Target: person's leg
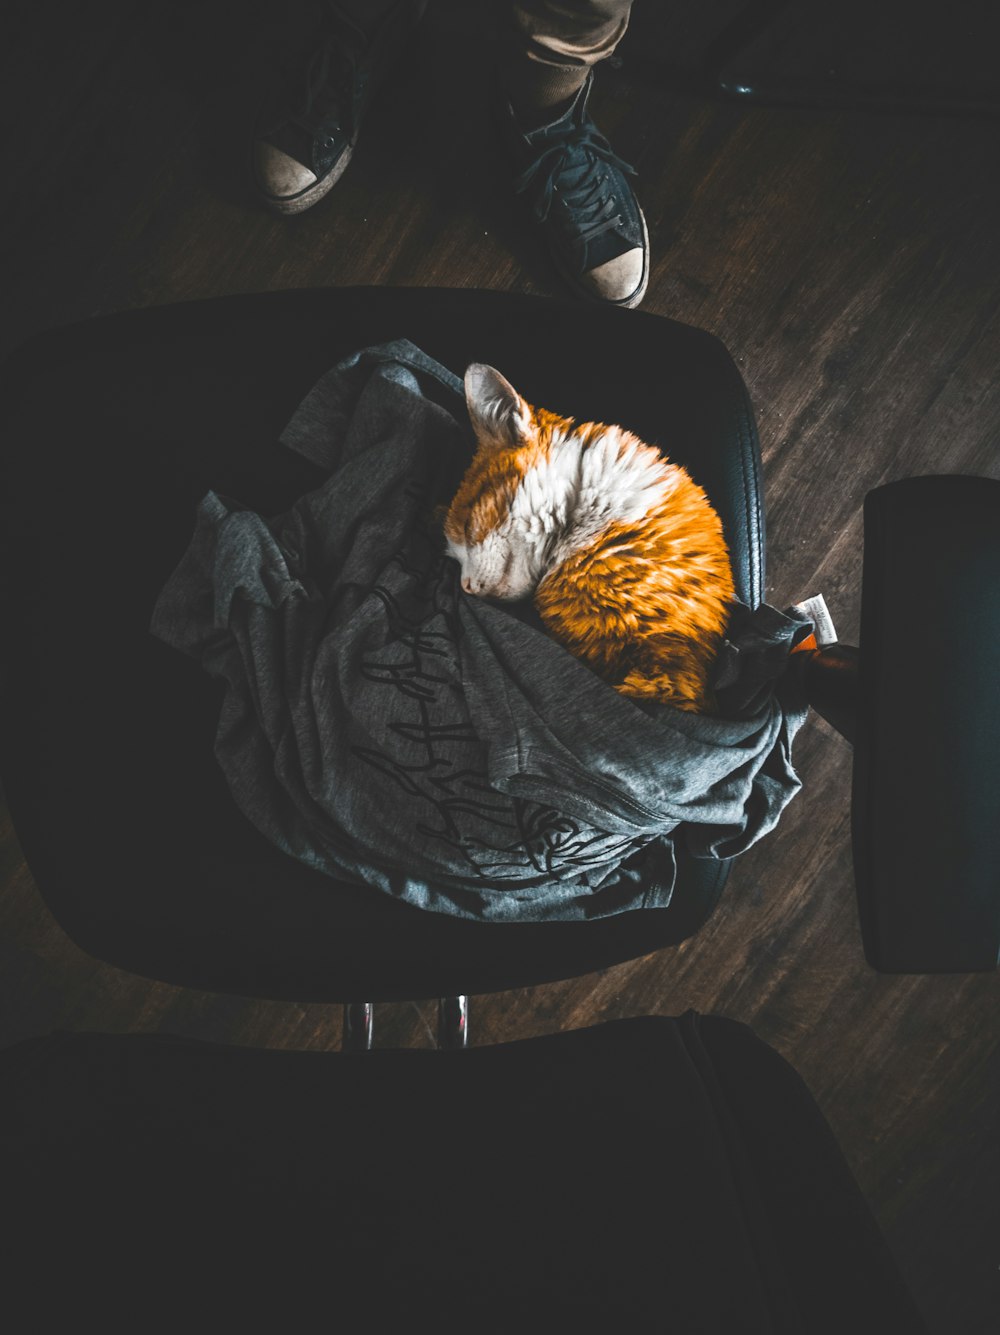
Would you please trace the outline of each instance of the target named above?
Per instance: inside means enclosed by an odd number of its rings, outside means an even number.
[[[611,55],[627,28],[632,0],[520,0],[510,5],[500,31],[498,59],[505,136],[515,169],[515,189],[523,195],[558,270],[577,295],[626,307],[637,306],[645,292],[649,268],[648,238],[644,219],[628,180],[633,170],[615,155],[586,112],[594,66]]]
[[[408,36],[422,15],[427,0],[323,0],[322,26],[314,49],[288,85],[275,90],[260,113],[253,135],[252,167],[255,186],[262,200],[279,213],[290,214],[305,211],[325,195],[342,174],[350,161],[367,105],[382,78],[403,55]]]
[[[502,84],[518,117],[528,122],[569,102],[585,83],[589,70],[612,54],[627,29],[632,0],[521,0],[510,5],[501,32],[500,70]]]

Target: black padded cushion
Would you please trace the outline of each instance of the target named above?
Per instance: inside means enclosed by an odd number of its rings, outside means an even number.
[[[54,1034],[0,1052],[0,1170],[7,1309],[32,1313],[37,1330],[58,1330],[87,1310],[99,1313],[101,1331],[190,1329],[234,1331],[314,1330],[321,1311],[336,1331],[493,1335],[497,1332],[672,1332],[703,1335],[844,1335],[848,1332],[918,1335],[923,1325],[828,1125],[796,1071],[746,1027],[723,1016],[643,1017],[526,1041],[454,1052],[376,1050],[365,1054],[252,1050],[151,1035]]]
[[[908,479],[877,488],[866,496],[858,720],[854,756],[852,823],[855,873],[864,946],[870,964],[886,972],[960,972],[995,969],[1000,948],[1000,480],[940,474]]]
[[[154,640],[146,630],[155,596],[190,540],[196,503],[210,486],[266,514],[278,512],[322,476],[275,443],[282,426],[315,380],[347,351],[398,337],[407,337],[458,373],[474,359],[498,366],[528,397],[557,411],[622,423],[691,467],[721,512],[732,549],[739,594],[756,605],[763,585],[763,529],[757,441],[744,385],[725,349],[710,335],[654,316],[502,294],[444,290],[343,289],[233,297],[108,317],[36,337],[6,367],[5,570],[10,578],[2,748],[5,784],[16,829],[45,900],[61,925],[85,951],[124,968],[171,982],[223,991],[303,1000],[388,999],[491,991],[582,974],[681,941],[700,927],[721,894],[727,865],[684,860],[672,906],[588,923],[487,925],[428,914],[364,888],[339,884],[278,852],[237,812],[211,750],[222,690],[193,663]]]

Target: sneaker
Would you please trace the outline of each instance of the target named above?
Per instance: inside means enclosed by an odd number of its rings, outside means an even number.
[[[577,295],[626,308],[636,307],[644,296],[648,282],[649,248],[646,222],[627,178],[637,173],[613,151],[586,112],[593,76],[592,70],[568,109],[552,123],[527,131],[521,129],[509,102],[501,111],[504,134],[518,174],[513,184],[516,193],[523,195],[542,234],[555,267]]]
[[[260,113],[254,133],[252,168],[256,191],[271,208],[282,214],[296,214],[313,206],[332,188],[350,162],[364,115],[372,95],[404,52],[406,39],[423,16],[426,0],[402,0],[389,10],[369,35],[332,0],[325,0],[323,26],[314,51],[296,79],[273,95]]]

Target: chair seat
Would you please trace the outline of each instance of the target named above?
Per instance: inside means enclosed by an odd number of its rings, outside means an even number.
[[[266,514],[278,512],[322,479],[316,468],[275,444],[279,433],[314,381],[341,357],[361,347],[405,336],[459,374],[474,359],[494,364],[537,401],[568,415],[622,423],[688,466],[720,511],[732,551],[738,595],[753,607],[762,599],[763,523],[756,434],[743,381],[721,343],[706,333],[654,316],[504,294],[447,290],[337,289],[226,298],[107,317],[35,337],[7,363],[3,398],[10,457],[3,489],[4,568],[9,578],[1,732],[3,775],[15,828],[45,900],[62,927],[84,950],[114,965],[180,985],[301,1001],[389,1000],[497,990],[583,974],[684,940],[706,920],[721,894],[729,866],[684,856],[671,906],[590,922],[498,925],[463,921],[423,912],[366,888],[337,882],[275,850],[236,810],[211,750],[222,689],[191,662],[152,639],[147,630],[153,601],[190,540],[196,503],[210,487]]]

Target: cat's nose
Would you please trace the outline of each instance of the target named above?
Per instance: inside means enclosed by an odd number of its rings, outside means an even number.
[[[461,580],[461,586],[464,591],[469,594],[473,593],[473,586],[471,577],[467,576],[463,576]]]

